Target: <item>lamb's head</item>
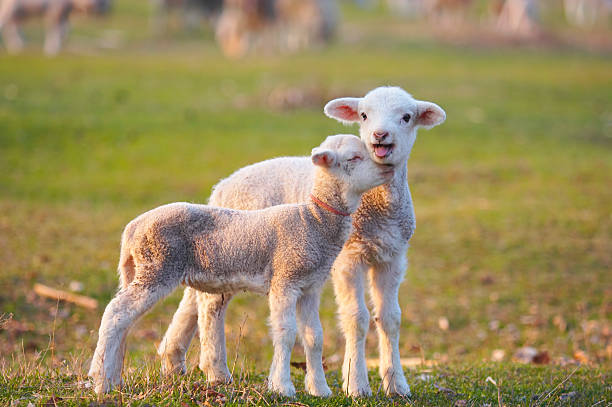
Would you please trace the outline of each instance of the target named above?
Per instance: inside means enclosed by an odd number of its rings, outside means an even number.
[[[444,110],[434,103],[416,100],[404,90],[398,87],[379,87],[369,92],[362,98],[343,98],[335,99],[327,103],[324,109],[326,115],[347,124],[359,122],[361,138],[366,145],[373,160],[381,164],[400,165],[405,165],[415,141],[418,128],[423,127],[428,129],[443,123],[446,117]]]
[[[313,164],[321,168],[321,171],[334,180],[334,184],[338,186],[349,195],[358,196],[370,189],[388,182],[392,179],[394,171],[392,166],[378,164],[372,160],[364,143],[357,137],[353,135],[336,135],[327,137],[320,146],[313,149],[311,157]]]

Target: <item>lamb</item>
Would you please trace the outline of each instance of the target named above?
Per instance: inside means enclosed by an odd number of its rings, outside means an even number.
[[[130,222],[123,231],[119,264],[121,288],[106,308],[100,325],[98,341],[89,372],[94,381],[96,393],[103,393],[120,384],[127,332],[136,319],[182,283],[203,292],[220,293],[247,290],[267,294],[269,298],[271,334],[274,346],[274,354],[268,382],[269,390],[291,397],[296,393],[290,377],[290,356],[296,333],[296,311],[299,317],[303,342],[307,343],[308,392],[318,396],[331,396],[322,367],[322,330],[318,315],[319,296],[332,264],[350,233],[352,225],[350,214],[358,208],[361,196],[365,191],[389,181],[393,175],[393,169],[376,163],[369,158],[366,147],[359,138],[351,135],[329,136],[318,148],[313,149],[311,160],[316,167],[312,181],[311,200],[304,204],[287,204],[254,211],[243,211],[185,203],[175,203],[162,206],[145,213]]]
[[[361,204],[353,218],[353,231],[332,267],[332,277],[339,314],[340,327],[346,339],[345,354],[342,370],[344,391],[353,396],[371,395],[365,357],[365,339],[369,324],[369,315],[363,295],[368,275],[375,322],[377,327],[380,359],[379,371],[386,394],[409,395],[410,391],[401,366],[399,351],[399,332],[401,313],[398,301],[398,291],[405,272],[408,243],[415,229],[415,218],[411,195],[407,180],[407,161],[415,141],[418,128],[431,128],[444,122],[446,115],[443,109],[434,103],[416,100],[403,89],[396,87],[381,87],[370,91],[364,98],[341,98],[330,101],[324,108],[325,114],[344,123],[360,123],[360,136],[374,161],[395,168],[394,180],[364,194]],[[216,294],[202,293],[188,287],[159,348],[165,372],[185,372],[185,354],[197,327],[199,308],[200,316],[200,337],[202,342],[199,367],[206,373],[209,381],[214,382],[231,380],[226,361],[223,321],[226,308],[232,293]],[[304,156],[266,161],[243,168],[216,186],[209,200],[212,205],[240,209],[258,209],[277,204],[306,202],[315,169]]]

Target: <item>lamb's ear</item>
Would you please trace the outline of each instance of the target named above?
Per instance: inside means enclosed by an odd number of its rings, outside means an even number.
[[[446,114],[444,110],[439,106],[433,103],[424,101],[417,101],[417,113],[416,124],[427,129],[434,127],[444,122],[446,118]]]
[[[324,108],[324,112],[328,117],[333,118],[343,123],[347,124],[359,121],[359,117],[358,106],[361,98],[338,98],[340,99],[335,99],[327,103]]]
[[[312,150],[311,158],[314,165],[328,168],[334,166],[337,161],[336,153],[334,151],[326,149],[322,149],[317,147]]]

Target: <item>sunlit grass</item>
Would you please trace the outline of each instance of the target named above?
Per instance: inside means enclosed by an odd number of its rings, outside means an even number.
[[[562,391],[580,393],[571,403],[587,405],[609,398],[612,339],[612,290],[609,283],[612,264],[612,102],[612,65],[609,57],[557,50],[452,48],[401,37],[344,38],[328,48],[287,56],[250,57],[240,62],[224,60],[211,42],[201,43],[172,33],[158,43],[148,34],[143,2],[118,2],[117,17],[88,26],[80,19],[73,30],[77,40],[86,43],[108,26],[124,31],[124,48],[96,51],[96,56],[81,55],[76,47],[56,59],[44,59],[32,48],[19,57],[1,56],[0,79],[0,314],[13,315],[0,334],[0,400],[42,403],[54,395],[85,405],[94,398],[89,389],[76,389],[95,345],[101,310],[89,311],[37,297],[30,290],[35,281],[67,290],[72,280],[84,283],[82,294],[96,298],[104,306],[116,291],[119,236],[124,225],[136,215],[159,204],[175,201],[205,202],[214,183],[245,165],[275,156],[308,154],[328,134],[356,131],[325,118],[321,108],[328,98],[358,95],[383,83],[402,86],[419,98],[435,101],[447,110],[448,122],[432,131],[421,131],[409,164],[409,179],[416,208],[418,226],[409,251],[410,266],[400,296],[402,315],[401,356],[426,358],[440,364],[430,372],[422,367],[408,372],[416,404],[497,403],[497,389],[485,378],[495,378],[508,405],[537,403],[532,397],[551,390],[575,369],[556,365],[580,355],[584,364],[549,400],[560,404]],[[110,399],[159,404],[190,402],[194,383],[205,380],[197,371],[167,387],[159,376],[154,346],[160,340],[181,295],[177,292],[142,319],[130,336],[128,372],[135,372],[122,396],[115,394]],[[230,305],[227,320],[228,346],[246,380],[224,390],[228,403],[237,403],[245,393],[259,403],[272,402],[262,388],[271,353],[266,324],[267,308],[264,298],[241,294]],[[332,289],[325,289],[321,310],[325,335],[325,355],[331,362],[327,378],[336,394],[340,392],[337,370],[344,346],[336,324]],[[522,345],[548,352],[555,366],[523,367],[507,363]],[[293,86],[308,96],[296,109],[278,104],[274,97]],[[506,352],[502,364],[484,363],[497,348]],[[368,356],[377,356],[374,329],[368,335]],[[380,406],[388,400],[376,397],[361,403]],[[337,395],[331,402],[346,406],[352,401]],[[191,348],[189,363],[197,365],[197,348]],[[360,24],[368,24],[362,12],[353,12]],[[451,398],[432,384],[455,391]],[[298,345],[293,359],[303,359]],[[432,382],[420,379],[421,374],[433,376]],[[372,371],[373,389],[380,384]],[[301,402],[314,401],[301,393]]]

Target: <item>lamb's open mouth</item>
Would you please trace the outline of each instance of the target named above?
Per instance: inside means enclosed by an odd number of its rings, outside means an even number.
[[[392,153],[394,146],[394,144],[372,144],[375,156],[378,158],[387,158]]]

